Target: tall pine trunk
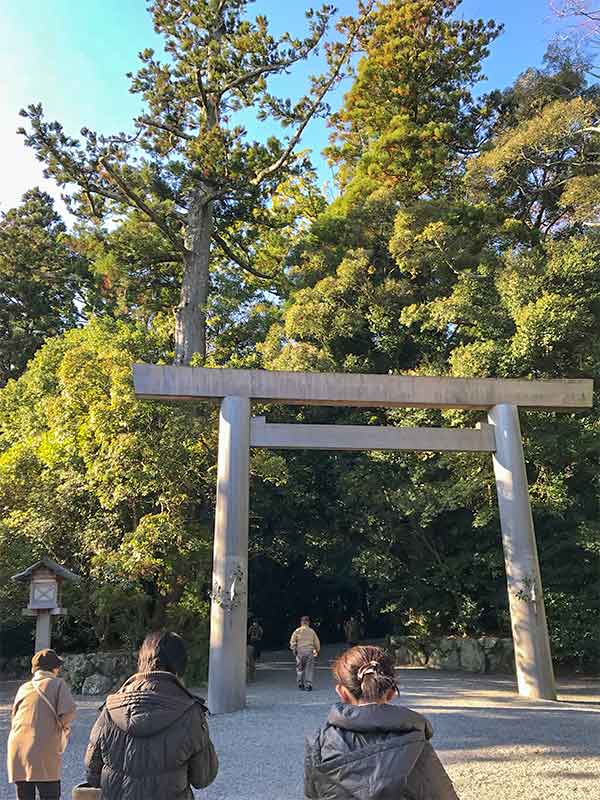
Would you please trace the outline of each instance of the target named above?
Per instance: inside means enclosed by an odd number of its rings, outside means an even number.
[[[196,197],[189,207],[186,241],[186,251],[184,255],[184,270],[179,304],[175,313],[175,364],[180,365],[188,365],[196,353],[202,363],[206,358],[206,329],[211,237],[213,228],[213,204]]]

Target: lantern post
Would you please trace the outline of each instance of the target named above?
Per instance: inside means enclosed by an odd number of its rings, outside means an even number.
[[[52,617],[66,615],[67,611],[61,604],[62,587],[65,581],[74,582],[80,582],[80,577],[48,558],[43,558],[23,571],[13,576],[12,580],[29,585],[29,605],[21,612],[25,616],[31,616],[36,618],[35,652],[51,647]]]

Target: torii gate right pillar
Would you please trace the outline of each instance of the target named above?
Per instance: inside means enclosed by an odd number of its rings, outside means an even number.
[[[556,701],[556,691],[535,535],[533,524],[517,405],[499,404],[490,409],[488,418],[495,431],[496,450],[493,460],[498,497],[516,667],[519,695]]]

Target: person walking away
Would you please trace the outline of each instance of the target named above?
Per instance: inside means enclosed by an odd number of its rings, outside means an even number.
[[[431,745],[432,727],[426,718],[407,708],[390,703],[398,691],[391,656],[378,646],[358,646],[344,652],[334,664],[332,669],[340,702],[333,706],[323,727],[306,742],[305,771],[305,799],[314,800],[340,800],[355,797],[432,800],[458,800],[452,783]]]
[[[248,631],[248,642],[254,649],[254,657],[257,662],[260,658],[262,650],[261,644],[264,633],[263,629],[257,619],[254,619]]]
[[[37,791],[41,800],[59,800],[61,792],[61,756],[67,744],[70,725],[76,714],[76,706],[68,686],[59,674],[63,662],[53,649],[43,649],[32,657],[32,679],[19,688],[12,709],[11,724],[7,748],[8,783],[16,783],[16,795],[18,800],[35,800]]]
[[[138,653],[138,672],[130,677],[115,694],[109,695],[91,732],[85,756],[88,785],[101,788],[101,800],[194,800],[191,787],[204,788],[215,779],[218,769],[218,759],[209,736],[204,701],[187,690],[181,681],[187,662],[187,651],[183,640],[176,633],[156,631],[148,634]]]
[[[356,646],[361,638],[360,625],[358,620],[353,614],[344,624],[344,630],[347,644],[350,647]]]
[[[312,691],[313,678],[314,674],[314,662],[320,651],[320,642],[316,633],[310,626],[310,618],[307,616],[302,616],[300,622],[300,627],[293,632],[290,639],[290,648],[294,653],[296,660],[296,669],[298,688],[301,690]]]

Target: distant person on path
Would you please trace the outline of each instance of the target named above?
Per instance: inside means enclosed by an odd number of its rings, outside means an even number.
[[[422,800],[458,800],[451,781],[431,745],[432,727],[426,718],[404,707],[389,704],[398,692],[391,655],[377,646],[358,646],[344,652],[333,665],[336,690],[341,702],[335,704],[330,711],[325,725],[306,744],[305,773],[305,797],[309,800],[342,800],[350,797],[415,798]]]
[[[344,630],[346,641],[349,647],[357,645],[361,637],[361,633],[359,620],[353,615],[344,623]]]
[[[47,649],[37,652],[32,659],[32,679],[19,688],[12,709],[11,727],[8,739],[7,756],[8,777],[9,783],[16,783],[17,800],[35,800],[37,788],[41,800],[59,800],[61,792],[61,755],[66,747],[70,725],[75,716],[76,706],[67,684],[58,676],[63,662],[54,650]]]
[[[175,633],[153,632],[146,637],[139,651],[138,672],[129,678],[116,694],[109,695],[92,730],[85,757],[88,785],[102,788],[101,800],[194,800],[191,787],[204,788],[215,779],[218,769],[218,760],[210,738],[206,718],[207,710],[202,699],[189,692],[180,680],[186,668],[187,652],[183,640]]]
[[[314,662],[320,651],[320,642],[316,633],[310,626],[310,618],[307,616],[302,616],[300,622],[300,627],[293,632],[290,639],[290,648],[294,653],[296,660],[296,669],[298,688],[301,690],[312,691],[313,686],[314,666]]]
[[[257,662],[260,659],[262,648],[261,644],[264,633],[263,629],[257,619],[254,619],[248,630],[248,642],[254,649],[254,657]]]

